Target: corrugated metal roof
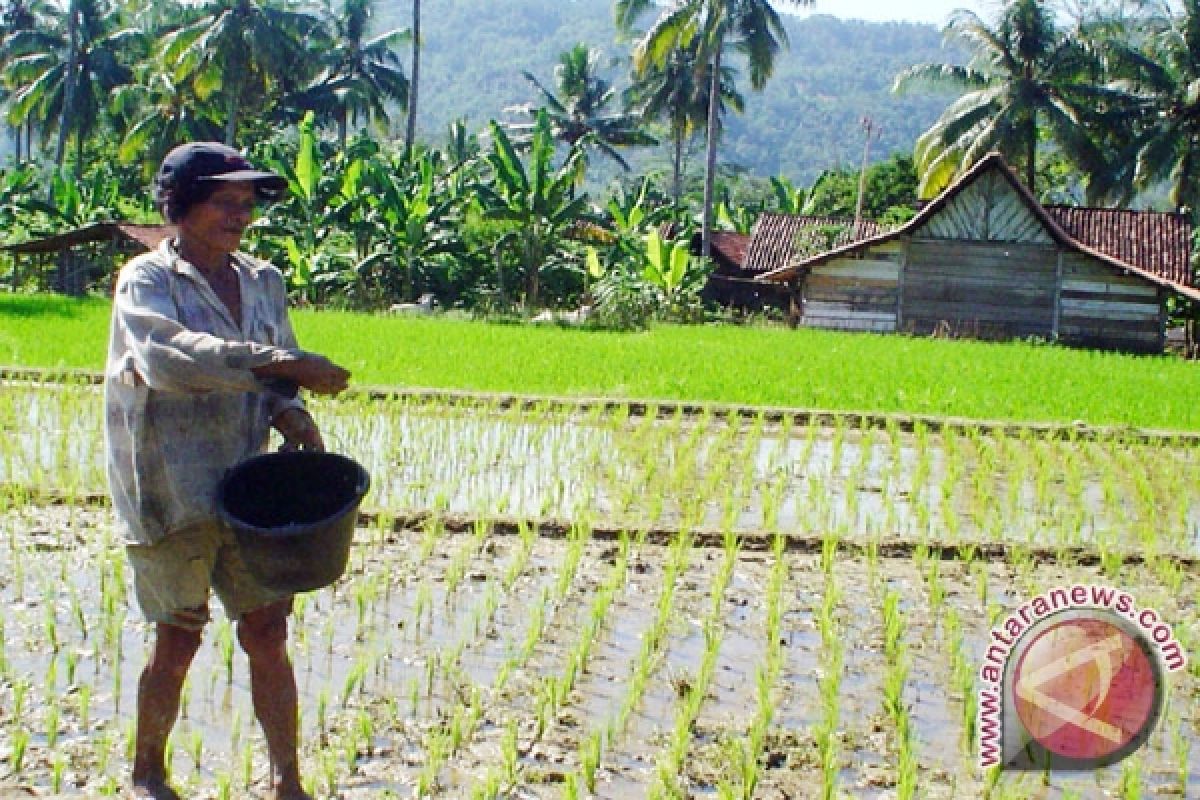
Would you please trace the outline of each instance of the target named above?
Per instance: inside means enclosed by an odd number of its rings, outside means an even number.
[[[1186,216],[1182,214],[1083,207],[1047,206],[1046,211],[1071,238],[1095,250],[1179,284],[1193,285],[1190,265],[1191,227]]]
[[[9,252],[21,254],[46,253],[57,252],[83,243],[109,241],[115,238],[121,238],[149,250],[155,249],[163,240],[174,234],[175,228],[169,225],[152,225],[117,222],[99,222],[59,234],[5,246],[1,249]]]
[[[822,216],[763,213],[757,219],[752,231],[743,269],[751,273],[764,273],[781,268],[799,259],[804,259],[860,240],[874,237],[886,232],[887,228],[873,221],[863,219],[856,228],[853,219]]]

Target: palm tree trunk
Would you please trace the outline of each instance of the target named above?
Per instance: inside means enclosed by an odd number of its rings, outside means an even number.
[[[1037,124],[1037,111],[1031,111],[1026,140],[1026,153],[1025,157],[1026,163],[1026,184],[1028,189],[1036,198],[1037,194],[1035,185],[1036,175]]]
[[[680,205],[682,192],[682,154],[684,143],[684,130],[682,126],[676,126],[674,132],[673,177],[673,192],[674,202],[676,206]]]
[[[57,168],[61,169],[65,158],[66,143],[74,116],[74,105],[78,66],[78,11],[77,0],[71,0],[68,6],[68,39],[69,43],[68,58],[64,78],[62,114],[59,127],[55,155],[55,163]]]
[[[238,93],[236,85],[231,89],[227,105],[227,115],[225,131],[224,142],[227,146],[231,147],[235,146],[236,135],[238,124],[239,105],[238,100]]]
[[[416,119],[418,95],[421,40],[420,11],[420,0],[413,0],[413,37],[411,71],[408,98],[407,124],[405,146],[406,153],[411,153],[415,140]]]
[[[707,125],[707,140],[702,225],[702,245],[701,254],[706,260],[710,256],[713,210],[713,197],[715,180],[718,132],[718,112],[720,101],[721,48],[719,43],[712,54],[712,72]]]
[[[85,131],[82,127],[76,133],[75,141],[76,151],[76,161],[74,167],[74,172],[76,179],[81,179],[83,171]]]

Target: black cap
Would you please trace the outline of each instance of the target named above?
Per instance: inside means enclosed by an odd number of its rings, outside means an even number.
[[[271,201],[279,199],[287,188],[287,180],[275,173],[257,169],[237,150],[217,142],[191,142],[175,147],[164,158],[156,177],[156,184],[160,190],[178,189],[193,183],[214,181],[229,182],[252,182],[260,199]]]

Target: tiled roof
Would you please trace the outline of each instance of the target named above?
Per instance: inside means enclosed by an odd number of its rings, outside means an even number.
[[[784,267],[798,259],[802,259],[884,233],[887,229],[874,221],[862,220],[856,229],[852,219],[829,217],[762,213],[755,222],[743,267],[749,273],[764,273]]]
[[[1104,254],[1152,273],[1173,282],[1189,286],[1193,284],[1189,262],[1191,245],[1191,229],[1188,219],[1182,214],[1136,211],[1120,209],[1086,208],[1059,206],[1046,206],[1046,211],[1065,232],[1078,242]]]
[[[749,235],[725,231],[713,231],[711,235],[710,246],[713,256],[719,260],[723,261],[730,267],[737,269],[743,269],[751,239]]]

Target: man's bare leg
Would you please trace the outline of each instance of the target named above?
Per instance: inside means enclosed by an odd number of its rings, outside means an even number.
[[[179,800],[179,795],[169,786],[165,758],[166,742],[178,714],[183,683],[201,640],[201,632],[159,622],[156,627],[156,639],[149,659],[139,679],[137,709],[137,725],[132,783],[134,796],[151,800]]]
[[[298,729],[298,699],[294,672],[287,653],[287,617],[292,606],[290,598],[244,614],[238,628],[239,640],[249,659],[252,698],[256,715],[264,731],[274,769],[274,797],[278,800],[313,800],[303,789],[300,776],[297,749]]]

